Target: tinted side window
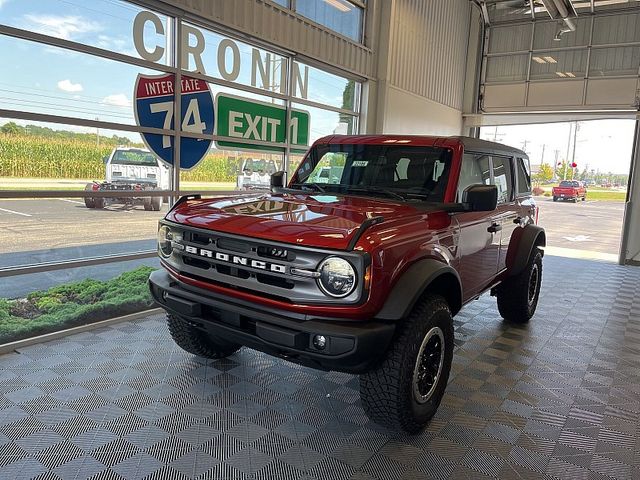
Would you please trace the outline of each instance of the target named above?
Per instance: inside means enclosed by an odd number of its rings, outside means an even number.
[[[490,162],[490,156],[481,154],[464,154],[462,162],[458,185],[458,190],[457,195],[458,201],[462,201],[462,195],[465,189],[471,185],[476,184],[483,184],[487,185],[491,183]]]
[[[508,203],[513,197],[512,193],[513,191],[513,183],[511,165],[511,160],[508,158],[493,156],[493,163],[494,183],[498,189],[498,203]]]
[[[518,193],[523,194],[531,192],[531,183],[528,165],[529,165],[528,160],[522,158],[518,158],[517,161],[518,188]]]

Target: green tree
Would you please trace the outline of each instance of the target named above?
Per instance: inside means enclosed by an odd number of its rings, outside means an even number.
[[[547,163],[543,163],[540,167],[539,171],[535,174],[533,176],[534,181],[538,184],[550,182],[553,178],[554,172],[552,166]]]
[[[11,134],[16,135],[25,133],[24,132],[24,127],[18,125],[14,122],[9,122],[0,127],[0,132],[4,133],[5,134]]]
[[[356,85],[354,80],[350,80],[346,85],[343,91],[343,97],[342,108],[346,109],[353,110],[355,106],[355,95]],[[339,116],[339,122],[346,123],[348,127],[347,132],[351,134],[356,133],[354,130],[354,116],[349,115],[340,113]]]

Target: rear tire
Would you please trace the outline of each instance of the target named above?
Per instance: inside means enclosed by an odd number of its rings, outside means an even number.
[[[542,278],[542,254],[539,248],[535,246],[528,263],[524,270],[517,275],[504,279],[496,291],[497,303],[500,314],[506,321],[514,323],[526,323],[532,318],[535,313],[538,303]]]
[[[234,353],[241,348],[241,345],[227,341],[223,339],[212,336],[193,327],[180,317],[168,314],[167,319],[168,328],[171,335],[176,344],[184,350],[194,355],[211,359],[217,359],[224,358]]]
[[[89,197],[85,197],[84,200],[85,206],[90,209],[95,208],[95,198]],[[85,186],[84,190],[87,191],[93,191],[93,183],[90,183]]]
[[[154,211],[158,211],[161,209],[162,203],[162,197],[151,197],[151,209]]]
[[[153,209],[152,202],[152,198],[150,197],[144,197],[143,200],[143,206],[145,211],[152,211]]]
[[[97,197],[93,199],[94,203],[94,207],[93,208],[99,209],[103,209],[105,205],[105,198],[99,197]]]
[[[557,202],[558,201],[558,197],[554,196],[553,197],[553,202]]]
[[[381,364],[370,371],[360,376],[360,394],[364,411],[371,420],[383,426],[409,433],[416,433],[423,429],[436,412],[444,394],[450,372],[454,346],[454,338],[452,316],[447,302],[438,295],[428,294],[417,303],[410,314],[398,327],[398,331]]]

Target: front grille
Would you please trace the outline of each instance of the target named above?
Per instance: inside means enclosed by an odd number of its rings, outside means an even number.
[[[328,256],[337,254],[349,260],[361,275],[364,270],[365,257],[358,252],[335,252],[243,237],[179,225],[164,221],[181,238],[171,257],[166,260],[172,267],[186,275],[215,284],[229,285],[236,289],[271,298],[282,298],[291,303],[334,303],[335,300],[325,295],[312,276],[294,275],[292,271],[300,270],[315,271],[320,263]],[[355,291],[342,301],[346,303],[355,303],[359,301],[363,287],[359,284]]]

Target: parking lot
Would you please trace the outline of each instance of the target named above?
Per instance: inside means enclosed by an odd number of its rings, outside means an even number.
[[[4,233],[0,251],[0,267],[131,252],[154,249],[158,221],[167,210],[165,205],[160,212],[145,211],[141,206],[131,207],[115,205],[102,210],[87,209],[81,199],[26,199],[22,200],[0,200],[0,230]],[[615,260],[619,247],[624,206],[622,202],[589,201],[576,204],[559,202],[555,203],[545,197],[536,197],[540,210],[540,224],[546,229],[550,254],[564,256],[579,252],[582,257]],[[155,258],[137,261],[90,267],[0,279],[0,297],[17,297],[38,289],[48,288],[60,283],[88,278],[106,279],[142,264],[157,265]]]

